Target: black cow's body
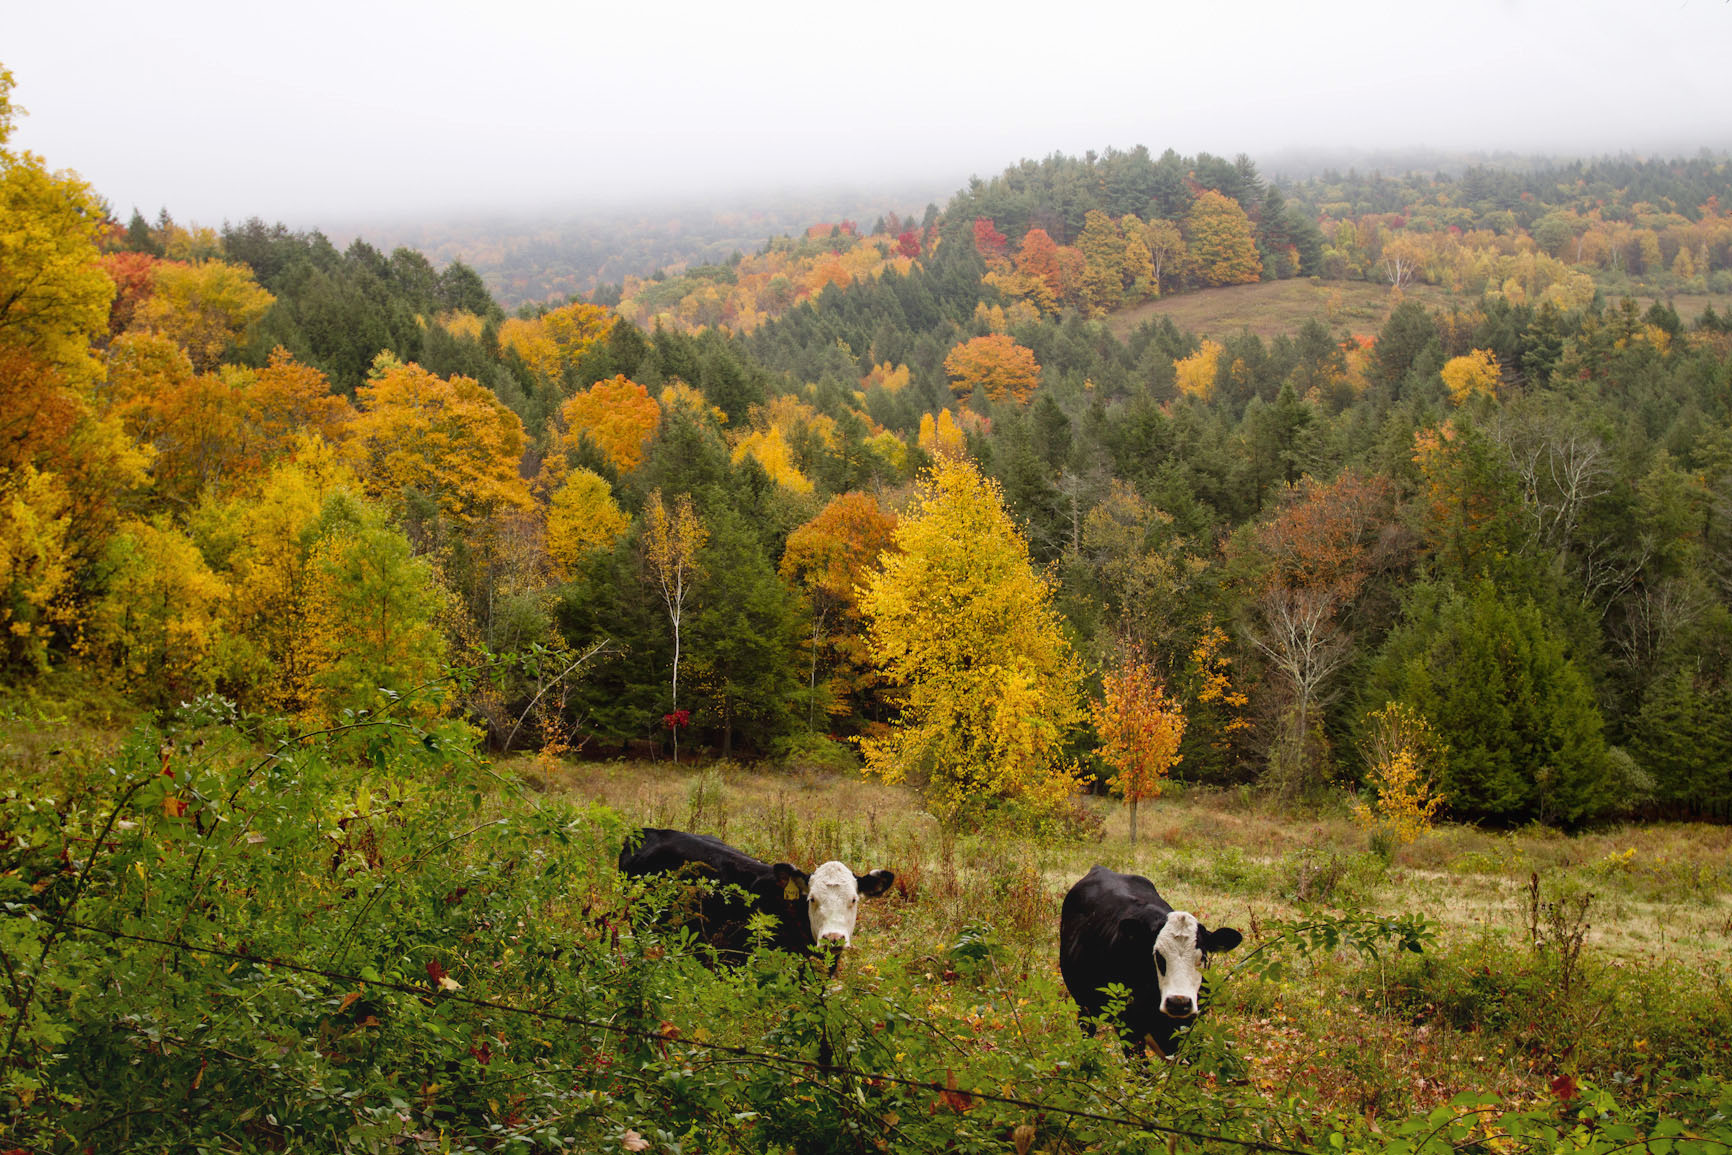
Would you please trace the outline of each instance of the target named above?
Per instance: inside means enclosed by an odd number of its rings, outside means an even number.
[[[892,872],[878,869],[858,876],[840,862],[824,862],[810,874],[782,861],[771,866],[711,836],[658,828],[645,828],[638,837],[628,840],[619,857],[619,869],[629,876],[672,874],[707,880],[713,884],[692,909],[683,913],[686,922],[728,962],[740,962],[751,942],[748,921],[755,912],[767,915],[771,922],[769,942],[774,947],[797,952],[815,944],[841,948],[851,942],[860,897],[884,894],[895,880]],[[742,889],[749,897],[742,897],[733,887]]]
[[[628,840],[619,857],[619,870],[631,877],[670,873],[711,882],[713,886],[688,914],[686,923],[728,961],[740,961],[751,943],[747,922],[753,913],[764,913],[772,918],[771,944],[782,949],[800,951],[812,941],[804,915],[806,874],[787,863],[767,864],[711,836],[659,828],[644,828],[641,840]],[[734,885],[751,894],[748,900],[726,890]]]
[[[1112,983],[1128,988],[1129,998],[1119,1014],[1119,1030],[1128,1045],[1139,1046],[1145,1039],[1153,1042],[1163,1054],[1173,1054],[1177,1033],[1194,1021],[1200,1008],[1201,970],[1209,953],[1233,950],[1243,939],[1235,929],[1208,930],[1188,912],[1173,910],[1147,878],[1119,873],[1097,864],[1067,892],[1061,909],[1060,966],[1065,983],[1085,1020],[1102,1015],[1108,1000],[1102,989]]]

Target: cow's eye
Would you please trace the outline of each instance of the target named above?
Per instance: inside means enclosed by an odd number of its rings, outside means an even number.
[[[1163,955],[1157,953],[1155,959],[1158,973],[1162,976],[1165,976],[1167,969],[1167,961]]]

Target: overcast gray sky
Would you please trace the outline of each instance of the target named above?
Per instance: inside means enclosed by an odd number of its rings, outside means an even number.
[[[30,110],[13,141],[87,177],[124,218],[133,206],[210,226],[255,215],[305,227],[343,220],[425,218],[490,210],[570,210],[628,199],[690,200],[708,193],[929,180],[941,191],[1024,158],[1134,145],[1266,158],[1299,147],[1506,149],[1564,154],[1622,151],[1674,155],[1732,146],[1732,4],[1725,0],[1349,0],[1320,4],[1211,0],[1182,4],[1078,0],[988,5],[902,0],[847,6],[800,0],[746,3],[306,0],[265,6],[238,0],[0,1],[0,59],[16,76],[15,100]]]

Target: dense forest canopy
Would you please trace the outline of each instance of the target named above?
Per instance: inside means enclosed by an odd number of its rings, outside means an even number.
[[[1728,812],[1732,790],[1732,315],[1666,303],[1732,294],[1732,165],[1723,159],[1585,161],[1523,171],[1472,166],[1458,176],[1328,173],[1294,184],[1266,180],[1252,159],[1137,149],[1021,162],[914,216],[820,222],[733,257],[505,313],[472,267],[251,220],[210,231],[136,213],[123,224],[82,180],[22,151],[0,152],[0,610],[5,680],[21,691],[67,675],[142,710],[216,694],[245,710],[328,720],[481,663],[496,671],[422,707],[466,717],[498,744],[607,749],[668,744],[852,765],[858,752],[1015,822],[1034,821],[1014,766],[1039,763],[1049,817],[1070,782],[1105,778],[1087,702],[1133,649],[1185,714],[1176,775],[1303,797],[1366,777],[1371,719],[1396,702],[1429,725],[1445,812],[1464,819],[1578,825],[1619,813]],[[1289,278],[1380,286],[1386,309],[1374,331],[1353,333],[1315,316],[1274,339],[1148,322],[1118,340],[1104,319],[1143,302]],[[944,616],[907,627],[912,575],[943,573],[960,604],[997,605],[1013,590],[1043,623],[1016,644]],[[966,703],[977,743],[912,746],[911,729]],[[960,559],[944,559],[935,524],[981,537]],[[952,651],[911,665],[906,647],[936,630]],[[558,661],[499,666],[497,656],[530,652]]]

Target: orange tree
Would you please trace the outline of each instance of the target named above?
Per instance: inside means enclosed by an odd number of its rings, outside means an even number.
[[[1006,334],[991,334],[970,340],[953,348],[945,360],[945,369],[951,379],[953,392],[961,397],[979,390],[994,402],[1010,399],[1019,404],[1025,403],[1039,384],[1040,368],[1032,352]]]
[[[1159,796],[1164,778],[1180,760],[1179,748],[1187,724],[1181,703],[1170,697],[1138,646],[1133,645],[1126,647],[1117,668],[1107,672],[1103,679],[1103,698],[1091,705],[1091,714],[1101,742],[1098,751],[1103,760],[1119,772],[1110,780],[1112,790],[1126,799],[1129,809],[1130,845],[1135,846],[1137,834],[1137,808],[1140,800]]]

